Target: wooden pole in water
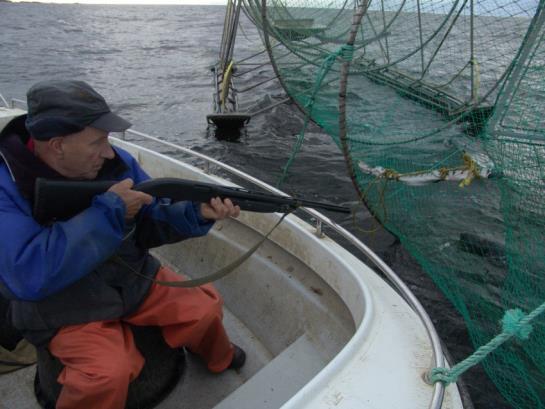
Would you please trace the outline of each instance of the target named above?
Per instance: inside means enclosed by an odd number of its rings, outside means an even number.
[[[340,77],[339,102],[339,138],[342,150],[349,175],[361,201],[365,202],[363,193],[358,185],[354,169],[354,165],[350,153],[347,138],[346,111],[346,99],[348,76],[351,61],[345,60],[341,66]],[[354,12],[351,29],[346,45],[353,47],[359,27],[360,27],[362,18],[366,14],[369,0],[363,0],[362,2]]]
[[[470,0],[470,54],[471,80],[471,103],[474,104],[477,100],[478,96],[475,84],[475,74],[476,64],[474,52],[474,0]]]

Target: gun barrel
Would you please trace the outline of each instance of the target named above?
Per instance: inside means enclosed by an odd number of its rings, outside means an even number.
[[[332,204],[323,202],[312,201],[301,199],[295,199],[300,202],[300,206],[323,209],[336,212],[348,214],[351,213],[351,209],[347,207]]]
[[[160,178],[142,182],[134,188],[156,197],[165,197],[175,200],[189,200],[207,202],[212,198],[218,196],[223,199],[228,198],[245,210],[260,212],[269,212],[286,210],[289,208],[293,209],[300,206],[323,209],[347,214],[351,212],[350,208],[332,204],[290,197],[251,191],[242,188],[218,185],[211,183],[201,182],[172,178]],[[188,192],[191,192],[189,197]]]

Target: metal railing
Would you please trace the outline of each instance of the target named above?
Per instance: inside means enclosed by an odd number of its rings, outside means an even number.
[[[0,102],[1,100],[4,104],[6,108],[7,107],[9,108],[10,106],[7,101],[3,96],[4,95],[0,94]]]
[[[8,104],[4,99],[6,106],[6,107],[13,108],[15,108],[17,104],[19,104],[26,109],[27,107],[26,101],[18,99],[13,98],[10,100],[10,104]]]

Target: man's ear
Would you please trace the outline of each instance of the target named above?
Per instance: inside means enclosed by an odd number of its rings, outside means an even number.
[[[57,156],[61,158],[64,156],[63,137],[54,137],[48,140],[48,145],[51,151]]]

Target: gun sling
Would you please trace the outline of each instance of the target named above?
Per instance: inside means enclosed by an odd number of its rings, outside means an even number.
[[[226,276],[237,268],[249,258],[268,238],[272,233],[281,223],[290,212],[286,212],[266,235],[265,235],[245,253],[240,257],[219,270],[211,274],[198,278],[190,280],[168,281],[157,280],[142,274],[126,263],[123,259],[118,256],[113,256],[112,260],[130,269],[134,273],[139,276],[154,282],[155,284],[172,287],[179,287],[186,288],[197,287],[220,279]]]

